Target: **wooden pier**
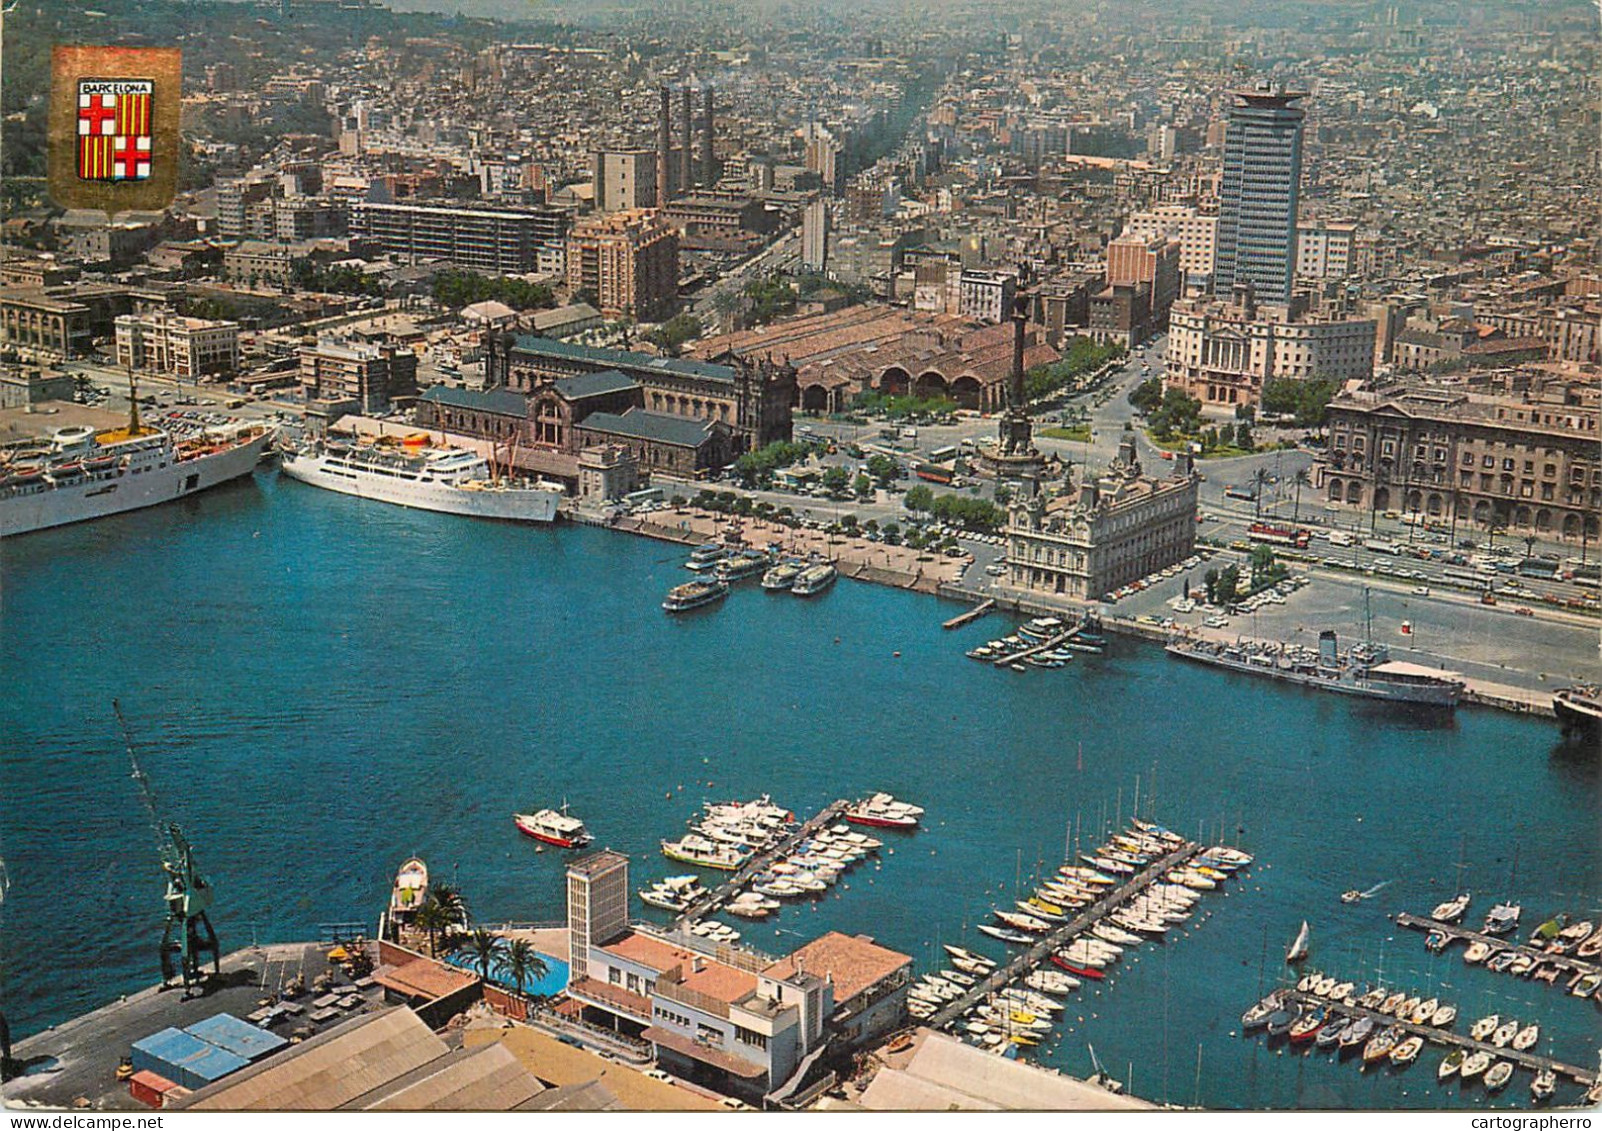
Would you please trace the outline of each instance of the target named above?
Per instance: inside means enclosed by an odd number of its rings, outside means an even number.
[[[943,1005],[925,1024],[932,1028],[944,1029],[981,1001],[1039,966],[1073,937],[1086,931],[1172,870],[1203,851],[1203,845],[1187,843],[1134,875],[1126,882],[1109,889],[1107,894],[1081,910],[1073,918],[1043,935],[1040,940],[978,982],[961,996]]]
[[[996,601],[992,598],[984,601],[967,611],[944,622],[942,627],[947,630],[953,630],[964,626],[986,615],[996,607]]]
[[[1537,965],[1549,965],[1572,977],[1600,972],[1602,966],[1568,955],[1548,954],[1527,944],[1517,942],[1508,938],[1484,934],[1459,925],[1439,922],[1430,918],[1401,913],[1394,917],[1399,926],[1425,931],[1440,931],[1451,941],[1482,942],[1493,948],[1486,961],[1500,952],[1509,950],[1528,955],[1537,960]],[[1537,968],[1533,966],[1526,974],[1513,976],[1528,978]]]
[[[1334,1002],[1293,989],[1284,994],[1289,999],[1307,1005],[1327,1007],[1330,1011],[1349,1017],[1367,1017],[1376,1023],[1376,1033],[1384,1026],[1395,1026],[1430,1043],[1462,1048],[1470,1053],[1482,1051],[1497,1059],[1507,1060],[1535,1072],[1549,1067],[1557,1074],[1568,1077],[1587,1088],[1596,1080],[1596,1071],[1561,1062],[1551,1057],[1529,1051],[1514,1050],[1511,1046],[1501,1047],[1444,1029],[1405,1021],[1379,1011],[1343,1002]],[[1467,1020],[1459,1015],[1458,1022]]]
[[[842,798],[833,802],[790,834],[752,856],[724,882],[693,903],[674,919],[672,929],[680,931],[686,930],[689,923],[713,914],[749,884],[752,878],[779,858],[788,854],[800,843],[820,830],[839,821],[851,804]]]

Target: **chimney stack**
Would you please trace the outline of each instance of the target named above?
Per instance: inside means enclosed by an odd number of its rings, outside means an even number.
[[[670,202],[671,120],[670,89],[664,84],[659,90],[660,100],[657,141],[657,203],[659,207],[666,206]]]
[[[710,188],[715,185],[718,179],[716,167],[714,120],[714,89],[710,84],[703,88],[704,118],[704,131],[702,137],[701,160],[701,182],[704,187]]]
[[[694,182],[693,165],[694,140],[693,135],[693,105],[691,88],[687,84],[682,90],[681,119],[682,147],[680,151],[680,191],[687,192]]]

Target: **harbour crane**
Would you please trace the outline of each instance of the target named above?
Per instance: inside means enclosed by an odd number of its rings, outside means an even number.
[[[197,869],[192,845],[176,822],[161,820],[150,780],[138,762],[131,732],[116,700],[112,706],[123,732],[134,779],[140,789],[156,841],[157,852],[167,881],[166,894],[167,917],[159,953],[164,990],[181,977],[185,995],[203,990],[206,974],[203,968],[209,958],[212,976],[220,973],[219,943],[208,916],[214,891]]]

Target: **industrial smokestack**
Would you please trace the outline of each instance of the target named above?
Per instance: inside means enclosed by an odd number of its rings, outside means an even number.
[[[718,179],[715,154],[714,109],[714,88],[709,84],[703,90],[704,116],[704,131],[702,137],[701,162],[701,183],[709,188],[716,184]]]
[[[691,88],[687,84],[682,90],[681,121],[682,147],[680,153],[680,189],[687,192],[694,182],[693,163],[694,139],[693,134],[693,105]]]
[[[670,201],[671,120],[670,89],[664,84],[659,90],[660,100],[657,139],[657,206],[664,206]]]

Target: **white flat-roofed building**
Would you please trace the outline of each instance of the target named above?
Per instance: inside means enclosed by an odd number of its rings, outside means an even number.
[[[232,375],[239,367],[239,325],[232,321],[191,318],[162,311],[124,315],[116,319],[115,330],[117,362],[120,367],[161,374],[183,381]]]

